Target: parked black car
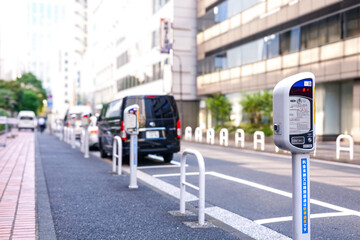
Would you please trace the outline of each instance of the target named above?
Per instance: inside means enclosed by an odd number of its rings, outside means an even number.
[[[139,104],[139,124],[138,147],[138,152],[139,156],[144,156],[148,154],[154,154],[162,156],[165,162],[170,162],[173,157],[173,153],[180,152],[180,142],[181,132],[179,116],[177,109],[176,103],[173,96],[167,95],[138,95],[134,96],[128,96],[122,99],[116,100],[104,105],[98,120],[99,136],[99,148],[102,157],[111,156],[112,154],[113,140],[115,136],[119,136],[122,140],[123,152],[123,158],[128,160],[130,149],[130,136],[125,133],[123,118],[124,109],[128,106],[135,104]]]

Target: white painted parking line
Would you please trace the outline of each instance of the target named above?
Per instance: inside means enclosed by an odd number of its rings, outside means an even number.
[[[139,169],[150,169],[165,168],[178,168],[181,166],[175,165],[152,165],[150,166],[141,166],[136,168]]]
[[[292,198],[292,193],[277,189],[260,184],[256,183],[246,180],[234,177],[219,173],[215,172],[207,172],[206,175],[209,175],[231,181],[246,185],[252,187],[262,190],[277,194],[283,196],[290,198]],[[360,212],[350,209],[342,207],[332,204],[321,201],[314,199],[310,199],[310,203],[317,205],[337,211],[342,212],[348,213],[350,215],[360,216]],[[171,174],[173,175],[168,175],[171,176],[179,176],[179,174]]]
[[[172,174],[156,174],[151,176],[157,178],[168,177],[174,177],[182,175],[179,173],[174,173]],[[189,172],[184,175],[188,175],[187,176],[199,175],[199,172]],[[206,172],[205,174],[207,174]]]
[[[205,209],[205,213],[210,216],[226,224],[247,235],[255,239],[263,240],[284,239],[290,239],[288,237],[268,228],[258,224],[248,219],[221,208],[217,207],[211,207]]]
[[[327,213],[311,214],[310,217],[312,219],[323,218],[330,217],[334,217],[349,216],[354,215],[350,212],[333,212],[331,213]],[[258,224],[262,224],[275,223],[279,222],[292,221],[292,216],[288,216],[286,217],[282,217],[265,219],[255,220],[254,222]]]

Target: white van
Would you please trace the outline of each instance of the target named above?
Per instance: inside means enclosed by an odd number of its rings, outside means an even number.
[[[81,117],[83,113],[92,114],[92,112],[91,107],[84,105],[77,105],[70,107],[67,112],[64,119],[64,125],[68,127],[70,127],[70,118],[72,114],[74,114],[76,115],[75,126],[75,132],[76,138],[80,138],[81,132],[82,129],[80,128],[82,127],[81,122]]]
[[[19,131],[23,129],[30,129],[33,131],[34,131],[37,125],[37,122],[35,114],[33,111],[20,111],[18,115],[18,129]]]

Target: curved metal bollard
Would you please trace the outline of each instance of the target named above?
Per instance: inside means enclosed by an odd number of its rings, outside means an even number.
[[[221,145],[228,146],[228,129],[224,128],[223,127],[220,131],[219,136],[219,144]]]
[[[354,156],[353,157],[354,151],[354,143],[353,138],[349,135],[342,134],[338,136],[336,140],[336,159],[339,160],[340,158],[340,151],[348,151],[350,155],[350,160],[353,160]],[[350,143],[349,146],[350,147],[343,147],[340,145],[340,141],[343,139],[348,139]]]
[[[209,128],[211,129],[208,129],[206,135],[207,133],[206,138],[206,142],[211,144],[213,145],[215,141],[215,132],[213,128]]]
[[[185,128],[185,140],[192,140],[192,128],[189,126]]]
[[[260,143],[261,145],[261,150],[264,151],[265,147],[265,136],[263,131],[256,131],[254,134],[254,150],[258,149],[257,148],[257,144]],[[257,137],[260,136],[260,138]]]
[[[243,129],[237,129],[235,135],[235,144],[237,148],[238,146],[239,140],[241,143],[241,148],[244,148],[245,142],[245,133]]]
[[[205,221],[205,167],[204,160],[200,152],[196,150],[187,149],[186,148],[182,154],[181,161],[180,184],[180,213],[185,214],[185,202],[186,186],[187,186],[196,190],[199,191],[199,205],[198,222],[200,226],[204,225]],[[186,156],[188,155],[194,155],[196,158],[198,163],[199,171],[199,187],[193,185],[187,182],[186,181]]]
[[[120,175],[122,174],[122,141],[120,137],[119,136],[115,136],[113,142],[113,146],[112,163],[112,171],[115,173],[116,171],[119,176]],[[118,165],[117,172],[116,170],[116,160],[118,160]],[[119,153],[116,153],[116,149],[117,151]]]
[[[198,142],[202,142],[202,129],[199,127],[198,126],[195,130],[195,141]]]

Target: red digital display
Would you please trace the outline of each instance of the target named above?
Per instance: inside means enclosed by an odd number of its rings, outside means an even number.
[[[304,96],[310,98],[312,98],[312,87],[293,87],[290,89],[289,96]]]

